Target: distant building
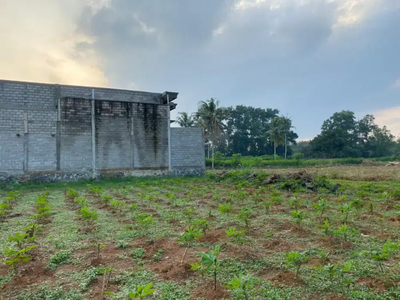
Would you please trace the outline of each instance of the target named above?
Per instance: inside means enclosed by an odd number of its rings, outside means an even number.
[[[175,109],[176,105],[173,101],[177,98],[178,93],[169,92],[155,93],[115,89],[21,82],[0,80],[0,182],[6,182],[28,180],[46,181],[63,180],[73,180],[101,176],[105,174],[110,176],[145,175],[167,175],[204,174],[205,168],[202,131],[198,128],[170,128],[169,111]]]

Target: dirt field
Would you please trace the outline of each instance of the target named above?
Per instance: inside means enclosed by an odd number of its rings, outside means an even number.
[[[400,188],[399,184],[400,168],[370,167],[314,168],[307,173],[313,184],[294,179],[279,179],[267,185],[255,180],[253,175],[236,173],[196,178],[150,179],[96,182],[91,185],[84,183],[16,186],[11,194],[6,188],[0,191],[3,207],[0,213],[0,258],[3,262],[0,266],[0,299],[128,299],[129,294],[152,282],[154,291],[147,299],[400,299],[399,237],[400,217]],[[211,252],[219,244],[220,250],[213,264],[207,264],[207,257],[198,252]],[[276,174],[286,175],[299,170],[272,170]],[[216,286],[213,276],[216,267]],[[325,174],[328,179],[317,177]],[[114,296],[103,294],[110,291]]]

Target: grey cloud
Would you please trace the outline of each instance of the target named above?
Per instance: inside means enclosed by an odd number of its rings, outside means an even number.
[[[178,111],[195,109],[198,101],[217,96],[225,106],[240,104],[278,108],[292,116],[300,135],[307,137],[317,134],[323,120],[337,110],[348,109],[357,110],[360,106],[373,110],[378,101],[390,105],[395,99],[394,91],[384,94],[384,83],[390,84],[399,77],[400,62],[397,56],[400,49],[399,30],[392,30],[400,27],[397,0],[384,0],[382,8],[359,24],[332,29],[337,19],[337,1],[329,3],[321,0],[308,1],[304,6],[295,1],[283,0],[280,8],[272,10],[266,5],[246,10],[233,10],[234,1],[213,0],[199,1],[139,1],[115,0],[109,8],[104,8],[95,14],[88,8],[82,16],[79,31],[95,38],[95,44],[83,44],[79,46],[92,48],[103,57],[105,73],[113,86],[125,87],[133,81],[141,89],[158,91],[175,90],[180,92]],[[212,31],[223,25],[223,33],[215,36]],[[156,31],[147,33],[143,28],[143,24]],[[310,107],[316,112],[310,113]]]

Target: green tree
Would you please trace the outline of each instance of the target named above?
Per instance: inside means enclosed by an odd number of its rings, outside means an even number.
[[[321,129],[321,133],[310,142],[310,146],[315,157],[316,156],[327,158],[357,157],[361,155],[358,147],[357,126],[357,122],[353,112],[349,111],[342,111],[333,114],[330,118],[324,121]]]
[[[176,121],[179,125],[181,127],[193,127],[195,124],[195,120],[186,112],[179,112],[179,115]]]
[[[271,120],[278,116],[279,111],[275,109],[270,109],[256,108],[249,106],[239,105],[235,107],[229,107],[227,110],[226,130],[227,138],[227,150],[228,154],[240,153],[244,156],[259,156],[272,153],[273,149],[265,135],[270,129]]]

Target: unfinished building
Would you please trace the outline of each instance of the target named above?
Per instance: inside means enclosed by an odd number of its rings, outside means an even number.
[[[200,175],[205,172],[204,145],[202,131],[198,128],[170,128],[170,111],[176,108],[177,92],[153,93],[116,89],[33,83],[0,80],[0,182],[75,180],[89,178],[96,178],[103,175],[118,176]]]

